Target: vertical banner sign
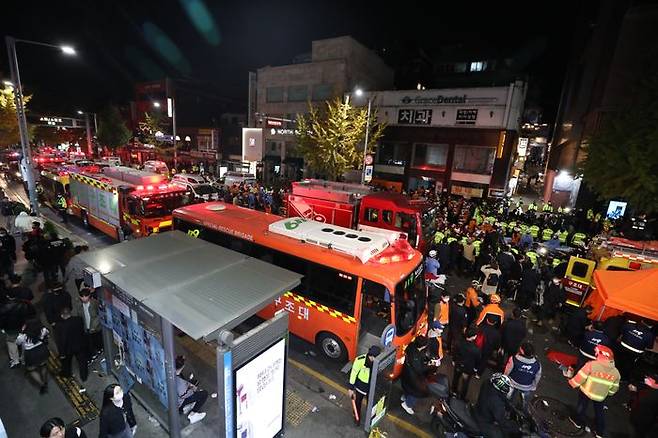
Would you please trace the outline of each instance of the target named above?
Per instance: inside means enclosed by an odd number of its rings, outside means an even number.
[[[225,436],[231,438],[234,436],[234,411],[233,396],[234,392],[233,387],[232,353],[232,352],[230,350],[223,353],[224,382],[224,397],[225,419]]]
[[[364,426],[365,431],[368,432],[378,424],[386,414],[388,402],[392,385],[390,377],[395,363],[396,355],[396,349],[389,347],[377,356],[373,364],[372,370],[377,372],[371,373],[369,396],[366,410]],[[382,333],[382,339],[387,333],[387,329]]]
[[[248,81],[249,85],[248,92],[248,127],[255,127],[255,113],[257,109],[257,72],[249,72],[249,77]]]
[[[263,132],[262,128],[242,128],[242,161],[253,162],[261,161],[263,156]]]

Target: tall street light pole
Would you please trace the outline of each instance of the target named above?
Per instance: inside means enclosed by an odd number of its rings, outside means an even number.
[[[87,144],[87,153],[89,158],[93,158],[94,154],[94,150],[92,140],[91,130],[90,117],[90,113],[79,110],[76,112],[80,115],[84,115],[85,117],[86,140]],[[95,120],[95,113],[94,118]]]
[[[364,143],[364,149],[363,166],[361,178],[361,184],[365,184],[366,170],[367,166],[366,161],[368,145],[369,138],[370,124],[371,107],[372,103],[372,99],[370,96],[368,100],[367,111],[367,119],[365,136]],[[364,91],[360,89],[356,89],[355,94],[358,96],[362,96]]]
[[[70,55],[75,55],[75,50],[69,46],[58,46],[50,44],[14,38],[6,35],[5,39],[8,52],[11,80],[14,85],[14,94],[23,159],[24,173],[28,188],[31,211],[38,215],[39,209],[30,144],[29,143],[27,125],[21,81],[16,49],[17,42],[59,49],[65,54]]]

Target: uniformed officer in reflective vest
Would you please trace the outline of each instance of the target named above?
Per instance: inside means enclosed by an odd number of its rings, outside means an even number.
[[[67,202],[65,198],[62,194],[58,194],[57,197],[56,202],[57,208],[60,213],[62,217],[62,222],[66,224],[68,219],[67,214],[67,210],[68,206]]]
[[[547,241],[551,239],[552,238],[554,233],[552,229],[550,227],[546,227],[548,228],[543,229],[542,234],[542,239],[543,241]]]
[[[584,233],[578,232],[573,235],[571,243],[573,247],[574,246],[583,247],[585,244],[586,235]]]
[[[381,348],[374,345],[369,348],[368,353],[356,357],[353,363],[349,380],[349,387],[348,394],[351,399],[355,425],[359,427],[361,420],[361,407],[363,399],[367,398],[370,386],[371,373],[374,360],[381,352]]]

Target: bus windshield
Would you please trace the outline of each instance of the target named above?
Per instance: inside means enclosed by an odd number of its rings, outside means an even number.
[[[427,297],[427,290],[423,273],[423,263],[420,263],[414,271],[396,286],[395,300],[396,312],[396,328],[398,335],[404,335],[414,328],[417,321],[425,310]]]
[[[412,246],[416,247],[418,242],[417,241],[418,236],[417,229],[417,221],[415,215],[402,212],[398,212],[396,216],[396,226],[400,229],[407,234],[407,239]]]

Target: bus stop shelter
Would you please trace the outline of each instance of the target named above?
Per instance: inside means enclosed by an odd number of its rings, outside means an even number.
[[[95,289],[101,306],[99,314],[103,330],[106,363],[123,386],[129,382],[133,392],[168,431],[171,437],[180,437],[181,421],[178,411],[175,377],[174,326],[195,341],[216,342],[216,372],[217,376],[219,421],[217,436],[234,437],[243,427],[259,428],[249,421],[254,412],[246,412],[246,403],[241,407],[241,400],[251,397],[251,405],[255,406],[254,399],[261,399],[276,407],[280,400],[281,410],[269,408],[273,413],[265,433],[272,437],[283,434],[285,414],[285,366],[287,355],[288,317],[285,311],[235,339],[232,330],[284,293],[299,284],[301,275],[192,237],[175,231],[114,245],[94,252],[81,253],[73,259],[69,267],[67,285],[69,290],[76,290],[81,281]],[[258,375],[258,395],[249,387]]]

